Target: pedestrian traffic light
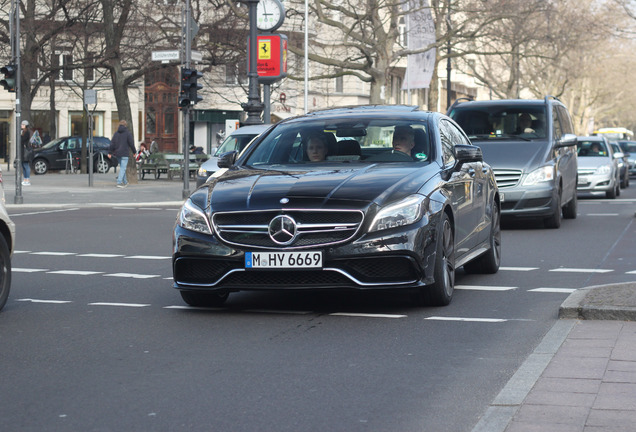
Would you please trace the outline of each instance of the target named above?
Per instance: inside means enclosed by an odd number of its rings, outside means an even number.
[[[4,74],[4,78],[0,82],[3,87],[10,92],[16,92],[16,79],[15,75],[17,71],[17,67],[13,63],[8,65],[4,66],[0,69],[0,73]]]
[[[179,107],[185,107],[196,104],[202,100],[202,97],[198,96],[198,90],[202,89],[202,85],[196,81],[202,76],[202,73],[194,69],[182,68],[181,71],[181,81],[179,101]]]

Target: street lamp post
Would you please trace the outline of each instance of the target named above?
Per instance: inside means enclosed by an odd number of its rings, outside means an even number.
[[[261,114],[265,105],[261,102],[259,85],[258,81],[257,64],[257,53],[258,47],[257,36],[257,12],[256,10],[259,0],[243,0],[248,4],[249,10],[249,66],[248,77],[249,81],[248,96],[248,102],[240,105],[247,114],[246,125],[255,125],[262,124]]]

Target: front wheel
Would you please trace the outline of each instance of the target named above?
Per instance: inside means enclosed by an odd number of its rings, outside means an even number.
[[[195,307],[217,307],[223,305],[229,296],[229,292],[226,291],[214,292],[186,291],[180,291],[183,300],[189,305]]]
[[[42,175],[47,173],[49,169],[49,165],[47,161],[45,159],[39,158],[34,160],[33,165],[33,169],[34,173],[38,175]]]
[[[556,198],[556,204],[554,213],[549,217],[544,220],[544,225],[546,228],[557,229],[561,226],[561,217],[562,213],[561,202],[562,202],[561,195],[561,190],[558,190]]]
[[[577,192],[575,191],[572,198],[563,208],[562,214],[564,219],[574,219],[577,217],[578,205],[578,201]]]
[[[451,302],[454,291],[455,273],[455,252],[454,235],[448,214],[444,213],[440,222],[437,236],[435,265],[434,266],[434,282],[431,286],[422,287],[417,294],[418,303],[423,305],[438,306],[446,306]]]
[[[3,236],[0,235],[0,311],[4,306],[8,298],[11,284],[11,258],[9,248]]]

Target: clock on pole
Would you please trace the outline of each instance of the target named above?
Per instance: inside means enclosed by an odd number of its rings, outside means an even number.
[[[257,6],[257,28],[262,31],[272,32],[282,25],[285,17],[285,11],[284,6],[280,0],[260,0]]]

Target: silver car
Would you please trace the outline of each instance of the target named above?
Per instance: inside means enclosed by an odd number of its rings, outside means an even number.
[[[620,174],[618,162],[618,157],[622,157],[621,153],[615,154],[605,137],[599,136],[586,136],[577,138],[578,163],[578,177],[577,192],[605,192],[607,198],[613,199],[620,195]]]
[[[1,169],[0,172],[0,188],[1,192],[0,211],[0,311],[6,303],[9,294],[11,283],[11,272],[12,274],[11,257],[14,249],[15,239],[15,226],[8,214],[5,207],[4,188]]]
[[[272,124],[265,124],[261,125],[253,125],[240,127],[228,135],[211,157],[200,166],[196,177],[196,186],[198,187],[205,183],[210,176],[219,169],[217,163],[220,155],[227,152],[234,151],[242,151],[250,141],[269,128]]]

